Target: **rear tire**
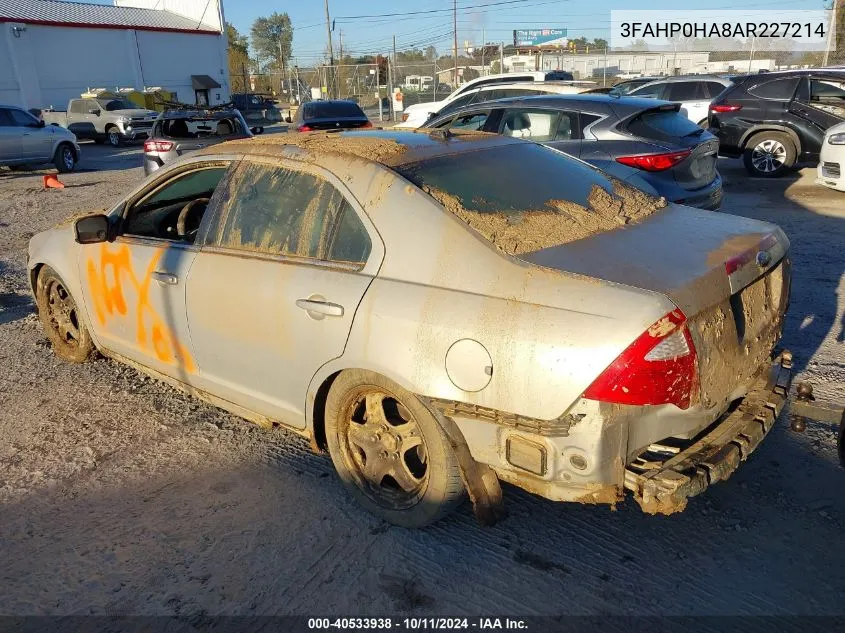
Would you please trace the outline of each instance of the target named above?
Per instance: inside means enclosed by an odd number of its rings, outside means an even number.
[[[334,381],[327,397],[325,414],[326,438],[330,455],[340,478],[347,490],[371,513],[393,524],[408,528],[425,526],[445,516],[459,504],[465,493],[457,457],[435,417],[418,398],[381,375],[363,370],[348,370],[341,373]]]
[[[747,142],[743,154],[744,165],[749,174],[756,177],[773,178],[782,176],[795,165],[797,157],[797,150],[790,136],[781,132],[767,131],[754,134]]]
[[[82,363],[90,357],[95,347],[90,334],[82,319],[81,313],[63,281],[51,267],[44,266],[39,272],[36,284],[36,301],[38,308],[39,318],[56,355],[64,360],[76,363]]]
[[[58,146],[53,160],[53,164],[60,173],[67,173],[73,171],[76,165],[76,156],[74,151],[70,144],[66,143],[63,143]]]

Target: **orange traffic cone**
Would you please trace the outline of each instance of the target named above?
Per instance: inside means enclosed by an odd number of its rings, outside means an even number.
[[[56,175],[51,174],[43,176],[43,184],[45,189],[51,188],[62,189],[66,186],[58,179]]]

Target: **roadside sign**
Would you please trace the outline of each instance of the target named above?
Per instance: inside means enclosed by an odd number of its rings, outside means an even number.
[[[533,29],[513,30],[513,36],[514,46],[555,46],[564,47],[567,43],[567,29]]]

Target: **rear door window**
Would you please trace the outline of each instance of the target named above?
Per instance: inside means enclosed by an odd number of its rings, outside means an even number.
[[[355,232],[354,223],[358,218],[347,219],[345,233],[334,234],[349,205],[339,190],[328,181],[311,173],[257,163],[246,162],[241,165],[233,181],[233,191],[226,214],[219,241],[219,246],[258,253],[326,259],[336,253],[337,257],[352,258],[366,256],[370,248],[362,246],[360,238],[350,237],[346,233]],[[341,239],[343,246],[334,247],[339,235],[346,235]]]
[[[662,98],[672,101],[690,101],[706,99],[702,82],[694,81],[688,82],[673,82],[666,84],[666,89]]]
[[[789,78],[782,78],[759,83],[747,89],[748,93],[759,98],[774,100],[782,100],[787,101],[792,99],[799,81],[799,77],[793,77]]]
[[[661,83],[657,84],[653,84],[642,86],[628,93],[632,96],[647,98],[662,98],[661,95],[663,92],[666,85],[665,83]]]
[[[703,83],[707,97],[707,98],[712,99],[716,97],[728,87],[718,82],[711,81],[709,82],[705,82]]]
[[[506,111],[499,131],[502,135],[529,139],[535,141],[570,140],[578,137],[577,114],[550,110],[522,108],[513,108]]]
[[[9,114],[9,110],[0,108],[0,127],[9,127],[14,126],[10,115]]]
[[[478,131],[482,130],[488,119],[490,111],[483,111],[464,114],[455,117],[448,126],[450,129],[454,129],[470,131]]]
[[[347,201],[343,199],[339,213],[340,218],[331,237],[331,245],[328,250],[327,260],[340,263],[364,264],[369,256],[371,249],[371,241],[366,229],[355,211]]]
[[[812,78],[810,82],[810,105],[821,110],[823,110],[840,118],[845,118],[845,80],[840,80],[829,78]]]

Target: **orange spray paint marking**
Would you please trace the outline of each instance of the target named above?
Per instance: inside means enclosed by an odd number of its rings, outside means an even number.
[[[177,338],[150,302],[149,291],[153,273],[161,258],[164,249],[155,252],[141,278],[137,276],[132,266],[131,253],[128,245],[122,245],[112,252],[105,243],[100,245],[99,262],[89,256],[86,268],[88,282],[98,323],[104,327],[111,319],[128,318],[128,307],[130,302],[134,303],[134,315],[136,326],[136,343],[140,349],[155,356],[161,362],[182,366],[188,373],[195,373],[196,366],[188,350]]]

